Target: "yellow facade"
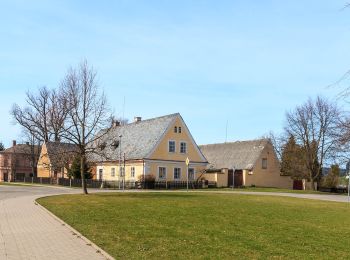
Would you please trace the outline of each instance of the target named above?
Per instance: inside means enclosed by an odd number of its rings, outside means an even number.
[[[186,158],[189,158],[190,162],[188,168],[193,170],[194,173],[193,178],[195,180],[200,176],[202,171],[206,168],[207,163],[206,160],[193,140],[189,131],[181,118],[177,117],[172,124],[170,124],[166,132],[154,149],[147,158],[143,158],[137,161],[126,161],[125,166],[125,181],[138,181],[142,175],[150,175],[154,176],[156,180],[163,181],[187,181],[187,171]],[[97,179],[101,178],[99,175],[102,169],[102,179],[107,180],[120,180],[124,178],[119,175],[119,162],[104,162],[102,163],[97,163],[96,170]],[[169,152],[169,141],[175,141],[175,152]],[[181,143],[186,143],[186,153],[181,153],[180,149]],[[159,176],[160,167],[166,168],[166,172],[165,176]],[[131,169],[133,166],[135,170],[135,177],[131,177]],[[175,167],[181,170],[175,170],[180,172],[179,176],[174,176]]]
[[[242,169],[242,185],[245,186],[271,187],[280,188],[293,189],[293,180],[288,176],[282,176],[280,172],[280,166],[272,144],[268,143],[263,150],[253,166],[252,170]],[[223,168],[220,173],[206,173],[205,178],[210,181],[214,181],[217,182],[217,187],[227,187],[229,182],[228,177],[228,170],[230,169]],[[267,160],[266,169],[263,165],[263,159]],[[241,170],[240,168],[235,170]]]
[[[42,145],[41,153],[38,161],[37,168],[37,177],[51,177],[49,166],[50,166],[50,160],[48,156],[46,145]]]
[[[228,185],[228,169],[221,169],[221,171],[216,173],[206,173],[204,176],[205,179],[211,182],[216,182],[216,186],[219,188],[222,187],[227,187]]]
[[[123,180],[124,178],[120,173],[120,166],[119,162],[104,162],[106,163],[101,163],[96,165],[96,179],[101,179],[105,180],[114,181]],[[125,180],[128,181],[137,181],[143,174],[143,162],[138,161],[140,162],[126,162],[125,165]],[[132,167],[134,168],[134,177],[131,175]],[[124,164],[122,164],[121,167],[124,168]],[[100,175],[102,172],[102,176]]]
[[[48,178],[48,177],[61,178],[68,178],[68,171],[67,169],[63,167],[58,171],[53,171],[51,165],[50,157],[49,157],[46,144],[43,144],[41,149],[41,153],[38,161],[37,168],[37,177]]]
[[[262,152],[261,156],[259,158],[256,162],[253,168],[253,171],[243,170],[243,182],[245,186],[251,186],[253,185],[263,187],[271,187],[292,189],[293,185],[292,179],[288,176],[282,176],[280,172],[280,166],[272,145],[269,143]],[[263,170],[262,163],[262,159],[267,159],[267,168]]]
[[[181,161],[184,162],[188,156],[191,162],[205,162],[206,160],[202,158],[198,148],[195,143],[193,143],[188,130],[185,126],[180,118],[176,118],[175,122],[171,125],[159,144],[154,151],[149,157],[149,159],[157,160],[161,159],[162,160]],[[187,145],[187,153],[184,154],[180,153],[180,143],[184,141]],[[169,141],[175,141],[176,146],[175,147],[175,152],[173,153],[168,151]],[[177,131],[181,126],[181,133],[173,131],[177,126]]]

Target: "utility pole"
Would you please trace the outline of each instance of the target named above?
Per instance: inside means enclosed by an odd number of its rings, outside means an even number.
[[[350,201],[350,161],[348,161],[346,165],[346,171],[347,175],[346,177],[348,181],[348,204]]]
[[[125,171],[126,173],[125,168],[125,152],[123,155],[123,191],[125,191]]]
[[[122,144],[121,142],[122,136],[120,133],[119,138],[119,175],[118,179],[119,191],[120,189],[120,178],[122,174],[121,160],[122,158],[122,149],[121,149]]]
[[[234,180],[235,170],[235,166],[233,166],[232,171],[232,191],[234,188],[234,184],[235,184]]]

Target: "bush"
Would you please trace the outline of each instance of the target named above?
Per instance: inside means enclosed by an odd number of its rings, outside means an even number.
[[[154,175],[152,174],[148,175],[144,175],[146,176],[142,175],[140,176],[138,181],[140,184],[142,188],[153,189],[154,189],[155,185],[155,179],[156,179]]]

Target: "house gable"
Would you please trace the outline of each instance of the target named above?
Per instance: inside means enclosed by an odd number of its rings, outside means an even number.
[[[191,162],[195,162],[206,163],[207,161],[199,149],[190,132],[188,128],[180,115],[177,115],[168,126],[166,130],[162,136],[153,149],[147,157],[148,159],[157,160],[180,161],[185,161],[187,156]],[[169,152],[169,141],[175,141],[175,152]],[[186,144],[186,153],[180,153],[180,146],[182,142]],[[176,126],[176,131],[174,130]]]
[[[267,142],[264,148],[261,152],[260,156],[259,156],[254,164],[253,168],[253,172],[257,173],[261,173],[271,171],[280,173],[279,166],[279,162],[273,146],[270,142]],[[262,168],[262,162],[263,158],[267,160],[267,168],[265,169]]]
[[[51,164],[49,156],[48,157],[47,146],[45,142],[42,146],[41,151],[37,165],[37,176],[40,177],[50,177],[50,173],[49,168],[50,164]]]

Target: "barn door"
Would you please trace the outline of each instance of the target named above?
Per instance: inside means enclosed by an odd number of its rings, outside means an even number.
[[[234,187],[239,187],[243,186],[243,171],[241,170],[236,170],[234,174]],[[233,170],[229,170],[228,173],[228,186],[231,187],[232,187],[233,183]]]

